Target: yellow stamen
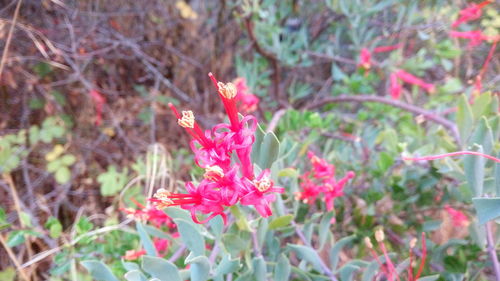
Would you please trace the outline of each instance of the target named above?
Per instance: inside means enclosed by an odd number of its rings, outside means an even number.
[[[254,180],[253,182],[256,187],[260,192],[264,192],[268,190],[271,186],[271,182],[269,178],[263,178],[260,180]]]
[[[161,201],[156,204],[156,208],[158,209],[162,209],[170,206],[174,203],[169,197],[171,193],[165,189],[164,188],[160,188],[154,195],[154,199],[155,198]]]
[[[210,166],[205,169],[204,178],[213,181],[215,181],[223,177],[224,177],[224,175],[223,171],[219,166],[215,165],[214,166]]]
[[[182,111],[182,118],[180,119],[178,119],[178,123],[181,127],[188,128],[194,128],[194,126],[195,118],[193,112],[189,110],[190,111]]]
[[[237,91],[236,87],[233,83],[229,82],[226,84],[222,82],[218,82],[217,86],[218,84],[219,91],[223,97],[224,97],[227,99],[232,99],[237,95]]]

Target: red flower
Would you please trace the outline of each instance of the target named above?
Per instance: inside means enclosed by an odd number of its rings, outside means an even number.
[[[270,192],[283,192],[282,188],[273,187],[273,183],[268,176],[269,171],[264,171],[256,180],[251,159],[252,146],[255,140],[255,132],[257,128],[257,119],[251,115],[245,116],[240,119],[236,105],[237,88],[234,84],[218,82],[211,73],[209,75],[214,84],[223,103],[230,122],[229,124],[221,123],[215,126],[210,130],[203,131],[196,121],[194,114],[190,111],[182,111],[182,116],[172,104],[168,104],[178,120],[178,124],[186,130],[192,137],[190,146],[195,155],[195,161],[197,165],[205,169],[204,178],[197,187],[189,181],[185,186],[187,193],[173,193],[163,189],[158,190],[153,198],[149,199],[159,209],[171,206],[177,206],[190,211],[192,219],[197,223],[204,223],[216,216],[220,215],[226,223],[225,207],[234,205],[239,202],[244,205],[253,205],[260,214],[266,217],[272,214],[269,204],[275,200],[275,195]],[[200,213],[206,217],[201,221],[197,218]],[[239,87],[246,91],[244,84]],[[239,162],[234,161],[236,155]]]
[[[125,260],[132,261],[130,260],[135,260],[142,256],[146,254],[146,252],[143,248],[142,250],[132,250],[126,251],[126,253],[122,258]]]
[[[435,86],[432,84],[424,82],[424,81],[417,77],[403,70],[400,70],[395,73],[397,77],[398,78],[407,83],[418,86],[419,87],[430,93],[436,92],[435,91]]]
[[[450,216],[454,226],[459,227],[467,226],[469,222],[469,220],[467,216],[462,212],[453,208],[448,205],[445,205],[444,208],[448,214]]]
[[[95,119],[95,123],[98,127],[102,122],[102,114],[103,108],[106,103],[106,99],[104,97],[101,93],[94,89],[90,90],[90,95],[94,104],[95,110],[95,114],[96,118]]]
[[[468,46],[470,48],[480,45],[483,41],[492,39],[491,38],[483,34],[481,30],[463,32],[455,31],[451,30],[453,31],[450,31],[450,36],[456,38],[470,39]]]
[[[236,79],[232,82],[235,84],[237,91],[236,100],[239,104],[240,111],[245,114],[253,112],[257,110],[260,101],[258,97],[250,92],[248,87],[246,84],[246,79],[241,77]]]
[[[136,201],[135,199],[131,198],[131,200],[140,208],[138,209],[128,208],[122,209],[123,211],[137,219],[151,222],[154,225],[158,228],[164,225],[170,228],[175,228],[175,225],[170,217],[166,213],[151,206],[145,206]]]
[[[370,51],[366,48],[362,48],[360,54],[360,61],[359,66],[365,69],[365,70],[369,70],[371,67],[371,55]]]
[[[326,207],[328,211],[333,210],[334,206],[334,199],[343,195],[343,189],[348,180],[352,179],[355,175],[354,172],[350,171],[343,178],[338,181],[335,178],[335,166],[326,162],[326,160],[319,158],[312,151],[307,153],[313,167],[312,171],[304,173],[300,178],[302,191],[296,193],[296,199],[308,204],[314,204],[320,194],[324,194],[325,197]]]
[[[466,8],[462,9],[459,13],[459,18],[453,22],[452,27],[455,28],[459,26],[460,24],[480,18],[480,17],[482,13],[482,8],[491,3],[492,1],[487,0],[479,4],[472,3]]]
[[[398,99],[400,98],[402,91],[402,87],[398,80],[397,74],[393,73],[390,76],[390,94],[392,98],[397,100]]]
[[[276,200],[276,195],[273,193],[283,193],[284,189],[280,187],[274,187],[274,183],[270,180],[269,176],[270,170],[266,169],[252,182],[247,181],[246,188],[246,194],[241,197],[240,202],[243,205],[253,205],[262,217],[269,217],[272,213],[269,204]]]

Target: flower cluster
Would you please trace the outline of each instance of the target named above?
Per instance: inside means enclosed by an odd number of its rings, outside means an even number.
[[[153,244],[157,253],[157,255],[161,257],[165,255],[168,249],[169,244],[169,240],[168,239],[156,238],[156,236],[153,240]],[[129,261],[135,260],[144,255],[147,253],[146,250],[141,248],[140,250],[128,250],[122,258]],[[172,237],[177,238],[179,237],[179,233],[177,232],[172,235]]]
[[[472,3],[467,8],[463,9],[459,12],[459,18],[452,23],[452,28],[456,28],[462,24],[470,21],[475,20],[480,18],[482,14],[482,9],[489,4],[494,2],[490,0],[486,0],[478,4]],[[481,30],[465,31],[464,32],[453,30],[449,32],[451,37],[456,38],[468,39],[469,41],[468,47],[471,48],[475,47],[479,45],[484,41],[490,40],[497,41],[499,39],[484,35]]]
[[[319,195],[322,194],[326,203],[326,207],[328,211],[333,210],[334,206],[334,199],[343,195],[343,189],[346,183],[355,176],[354,172],[350,171],[341,179],[337,181],[335,178],[335,166],[329,163],[324,159],[318,157],[312,152],[308,152],[308,157],[310,160],[313,169],[303,174],[300,178],[302,191],[296,193],[296,199],[308,204],[314,204]]]
[[[375,230],[375,239],[386,261],[382,262],[371,241],[369,237],[365,237],[364,241],[366,246],[369,250],[371,254],[376,261],[380,267],[382,273],[388,281],[401,280],[399,276],[400,275],[390,257],[384,242],[385,237],[384,233],[382,229]],[[415,281],[419,279],[423,271],[425,264],[427,253],[425,234],[423,231],[421,237],[422,242],[421,259],[417,272],[414,274],[413,270],[413,266],[414,256],[413,252],[417,242],[417,238],[413,238],[410,242],[409,259],[409,265],[407,271],[408,278],[406,279],[409,281]]]
[[[195,161],[197,165],[205,170],[204,179],[196,186],[193,182],[188,182],[184,185],[188,193],[174,193],[161,188],[150,200],[160,209],[170,206],[177,206],[190,211],[192,219],[197,223],[204,223],[219,215],[226,221],[225,208],[239,203],[243,205],[254,206],[263,217],[271,216],[272,212],[269,206],[276,198],[274,193],[282,193],[285,189],[275,186],[269,177],[270,170],[266,169],[255,177],[253,164],[251,160],[252,145],[255,140],[255,133],[257,126],[257,119],[250,115],[240,117],[236,105],[237,87],[232,83],[226,83],[218,82],[213,75],[208,73],[216,88],[223,104],[230,123],[221,123],[215,126],[210,130],[203,131],[196,121],[192,111],[184,111],[180,114],[172,104],[168,104],[178,120],[178,124],[185,129],[192,138],[190,146],[195,156]],[[200,221],[197,216],[199,214],[206,215],[206,218]]]
[[[435,87],[432,83],[427,83],[421,79],[403,70],[398,70],[390,75],[390,94],[393,99],[399,99],[401,95],[402,91],[402,86],[399,80],[412,85],[415,85],[423,89],[429,93],[435,93]]]

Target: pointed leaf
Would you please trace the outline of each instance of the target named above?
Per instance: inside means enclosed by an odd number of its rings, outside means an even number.
[[[485,166],[486,162],[485,158],[473,155],[465,155],[464,158],[464,169],[466,178],[473,193],[476,197],[482,196],[483,192],[484,181],[485,175]],[[481,145],[476,145],[477,149],[474,149],[480,153],[484,153]]]
[[[290,276],[291,270],[291,266],[289,261],[284,254],[281,254],[278,259],[277,262],[274,272],[274,280],[277,281],[288,281]]]
[[[500,216],[500,197],[493,198],[472,198],[473,203],[477,213],[479,224],[483,224]]]
[[[144,228],[144,227],[141,222],[136,222],[136,228],[138,232],[140,239],[142,245],[148,255],[152,256],[156,256],[157,254],[156,249],[152,241]]]
[[[208,258],[204,256],[198,256],[186,262],[190,264],[191,281],[205,281],[209,279],[210,265]]]
[[[281,216],[277,218],[276,218],[270,222],[268,227],[271,230],[288,226],[293,219],[293,215],[289,214],[287,215]]]
[[[322,262],[320,257],[316,251],[310,247],[301,245],[288,244],[287,247],[296,253],[300,259],[302,259],[310,263],[315,269],[316,270],[320,272],[323,272],[321,264]]]
[[[338,264],[340,251],[347,245],[354,241],[356,237],[352,235],[353,236],[348,236],[343,238],[336,242],[330,251],[330,260],[332,271],[334,271],[335,273]]]
[[[262,256],[258,256],[260,257],[255,257],[252,262],[255,280],[267,280],[266,275],[267,273],[266,264]]]
[[[462,95],[459,101],[457,113],[457,125],[459,130],[461,141],[464,144],[470,135],[471,134],[474,121],[473,114],[471,108],[465,95]]]
[[[195,256],[203,256],[205,253],[205,242],[204,238],[196,227],[195,227],[189,222],[182,219],[174,219],[179,231],[182,240],[186,247],[193,252]]]
[[[128,272],[124,275],[124,278],[128,281],[148,281],[148,280],[141,271],[137,270],[132,270]]]

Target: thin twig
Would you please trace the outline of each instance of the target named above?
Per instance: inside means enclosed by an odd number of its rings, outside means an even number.
[[[486,228],[486,232],[487,250],[490,256],[490,258],[492,262],[493,270],[495,275],[496,281],[500,281],[500,264],[497,255],[495,247],[495,240],[494,242],[491,226],[491,222],[488,222],[485,227]]]
[[[11,42],[14,29],[18,16],[22,1],[23,0],[19,0],[16,6],[11,25],[9,31],[4,48],[4,49],[0,63],[0,79],[2,76],[2,74],[5,63],[7,56],[9,47]]]
[[[372,102],[385,104],[405,110],[416,115],[420,115],[424,117],[429,120],[441,125],[449,131],[454,139],[457,145],[461,144],[460,143],[460,138],[458,130],[456,125],[452,122],[438,115],[434,112],[421,108],[420,107],[384,97],[371,95],[342,95],[334,97],[328,97],[321,100],[317,102],[314,102],[306,106],[307,109],[312,109],[321,107],[329,103],[335,103],[348,102],[361,103]]]
[[[0,233],[0,242],[5,249],[8,255],[16,267],[22,279],[26,281],[30,281],[29,277],[26,274],[24,270],[21,266],[19,262],[9,246],[7,244],[4,237]]]

